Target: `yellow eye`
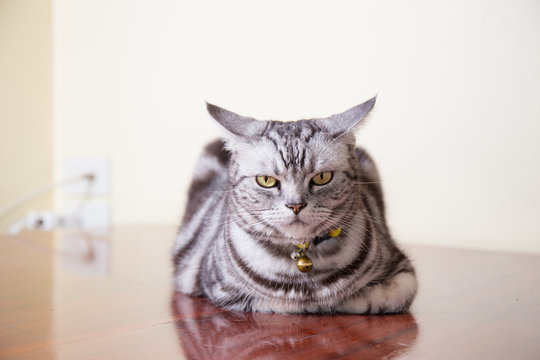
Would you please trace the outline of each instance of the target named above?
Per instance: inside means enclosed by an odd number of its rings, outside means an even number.
[[[311,179],[314,184],[317,185],[324,185],[328,183],[332,180],[333,174],[332,172],[321,172],[317,174]]]
[[[274,177],[273,177],[265,175],[261,176],[257,176],[256,179],[257,183],[261,186],[266,188],[270,188],[276,186],[278,182]]]

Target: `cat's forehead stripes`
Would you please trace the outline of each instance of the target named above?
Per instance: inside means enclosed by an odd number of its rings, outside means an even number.
[[[274,145],[276,152],[279,156],[278,161],[281,160],[279,165],[287,170],[302,169],[308,169],[312,172],[314,165],[313,160],[308,147],[316,132],[321,130],[314,124],[310,124],[309,121],[302,120],[294,122],[281,122],[273,121],[269,123],[261,137],[269,141]]]
[[[300,121],[286,122],[274,121],[270,121],[268,126],[263,134],[274,133],[285,139],[290,138],[300,138],[306,140],[312,137],[314,133],[321,130],[315,123],[309,120],[298,120]]]

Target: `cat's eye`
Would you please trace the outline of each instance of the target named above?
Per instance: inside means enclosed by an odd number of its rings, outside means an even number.
[[[261,186],[267,188],[271,188],[277,185],[278,184],[278,180],[275,178],[270,176],[264,175],[262,176],[257,176],[256,179],[257,183]]]
[[[324,185],[328,183],[332,180],[333,174],[332,172],[321,172],[312,177],[311,181],[316,185]]]

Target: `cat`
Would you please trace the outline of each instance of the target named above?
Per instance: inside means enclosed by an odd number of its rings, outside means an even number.
[[[407,311],[417,292],[417,281],[413,265],[392,239],[386,224],[382,189],[377,168],[366,151],[356,146],[355,132],[374,106],[375,97],[342,113],[323,118],[287,122],[255,120],[207,103],[207,110],[225,131],[223,138],[207,145],[197,165],[189,193],[187,207],[174,246],[175,285],[178,291],[193,296],[204,296],[217,305],[230,310],[283,313],[335,313],[380,314]]]

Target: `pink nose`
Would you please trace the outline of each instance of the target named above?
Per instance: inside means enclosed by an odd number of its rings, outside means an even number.
[[[293,210],[295,214],[297,214],[307,205],[305,204],[286,204],[285,206]]]

